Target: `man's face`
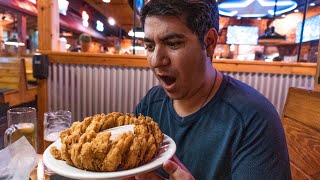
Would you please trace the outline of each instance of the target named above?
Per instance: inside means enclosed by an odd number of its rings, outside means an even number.
[[[199,89],[206,79],[205,73],[206,65],[206,59],[207,57],[205,49],[203,49],[198,38],[182,21],[175,17],[169,16],[152,16],[146,18],[145,25],[145,45],[147,52],[147,59],[154,73],[160,82],[160,83],[170,98],[177,100],[186,100],[194,95]]]

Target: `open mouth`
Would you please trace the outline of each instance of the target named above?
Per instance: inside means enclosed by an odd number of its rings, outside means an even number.
[[[169,86],[175,83],[176,82],[176,78],[172,76],[158,76],[162,82],[165,82],[163,83],[167,86]]]

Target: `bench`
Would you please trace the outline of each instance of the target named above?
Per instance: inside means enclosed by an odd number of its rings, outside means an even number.
[[[37,93],[37,87],[35,86],[28,85],[28,81],[35,81],[32,74],[32,59],[30,58],[1,58],[0,61],[0,102],[7,103],[10,107],[15,106],[35,100],[35,97]]]
[[[289,153],[292,177],[293,180],[313,180],[320,179],[320,92],[312,90],[303,89],[297,88],[289,88],[288,94],[285,105],[282,118],[282,122],[284,127]]]

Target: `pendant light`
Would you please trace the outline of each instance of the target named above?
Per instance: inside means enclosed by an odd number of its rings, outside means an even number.
[[[4,44],[6,45],[19,47],[20,46],[24,46],[26,45],[22,42],[19,42],[17,37],[14,35],[13,34],[12,38],[9,38]],[[14,28],[13,26],[13,31],[16,31],[16,23],[15,25],[16,21],[14,14],[13,16],[13,22]]]
[[[265,33],[263,34],[258,38],[260,44],[261,43],[262,43],[266,41],[266,40],[268,41],[273,40],[273,41],[275,40],[282,41],[286,40],[286,36],[285,36],[279,34],[275,31],[275,27],[274,26],[270,26],[272,27],[266,29]],[[274,12],[273,17],[273,21],[275,20],[277,7],[277,0],[275,0]]]

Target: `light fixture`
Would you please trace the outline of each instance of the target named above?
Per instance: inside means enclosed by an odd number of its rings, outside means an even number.
[[[18,42],[18,38],[17,40],[16,36],[11,37],[13,38],[7,39],[9,40],[4,43],[6,45],[17,46],[15,47],[21,46],[25,46],[25,44],[21,42]]]
[[[137,28],[134,34],[133,30],[130,30],[128,33],[129,36],[133,37],[134,36],[138,38],[144,38],[144,34],[145,35],[143,31],[142,31]]]
[[[20,46],[24,46],[26,45],[22,42],[19,42],[17,36],[15,35],[16,33],[16,20],[14,15],[12,16],[13,18],[13,27],[14,25],[13,30],[13,32],[15,32],[13,36],[11,37],[13,38],[9,38],[6,42],[3,43],[6,45],[19,47]]]
[[[60,37],[59,40],[66,43],[67,41],[65,37]]]
[[[105,3],[110,3],[112,1],[110,0],[101,0]]]
[[[268,16],[274,14],[272,8],[275,6],[275,2],[270,2],[270,0],[225,0],[218,4],[218,6],[220,15],[228,16],[249,17],[263,17]],[[279,0],[276,5],[276,6],[280,7],[276,13],[281,14],[292,10],[296,8],[298,6],[297,5],[296,1],[292,0]]]
[[[96,23],[96,30],[100,31],[101,33],[104,29],[104,25],[101,21],[97,20]]]
[[[314,3],[310,3],[310,5],[311,7],[317,5]]]
[[[275,27],[273,26],[271,27],[266,29],[264,34],[263,34],[258,38],[259,42],[259,43],[268,42],[268,40],[279,40],[283,41],[281,40],[286,40],[286,36],[281,35],[276,32],[275,31]],[[275,0],[273,14],[273,19],[274,21],[277,13],[277,0]]]
[[[60,13],[66,16],[67,14],[67,10],[69,5],[69,1],[65,0],[58,0],[58,5],[59,13]]]
[[[297,9],[294,10],[295,14],[296,13],[300,11]]]
[[[89,16],[86,11],[82,11],[82,12],[83,26],[88,27],[89,23],[88,24]]]
[[[108,23],[112,26],[114,26],[116,23],[114,19],[115,18],[109,17],[108,19]]]
[[[83,25],[84,27],[88,27],[89,25],[88,21],[83,20]]]
[[[31,3],[36,4],[38,2],[35,0],[29,0]]]
[[[129,49],[131,50],[135,49],[136,50],[145,50],[145,47],[141,46],[130,46]]]

